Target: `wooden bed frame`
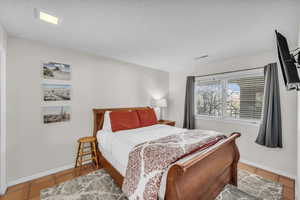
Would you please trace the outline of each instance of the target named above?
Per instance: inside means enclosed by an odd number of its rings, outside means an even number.
[[[232,133],[231,136],[224,140],[221,144],[217,144],[217,147],[205,153],[188,160],[181,164],[175,164],[170,168],[167,176],[167,180],[165,198],[167,200],[214,200],[226,184],[230,184],[237,185],[237,166],[239,158],[239,152],[237,147],[235,141],[240,135],[240,133]],[[122,111],[146,109],[149,107],[136,107],[134,108],[117,108],[93,109],[94,117],[94,128],[93,135],[96,136],[98,131],[102,129],[105,111]],[[98,147],[98,154],[101,166],[103,168],[111,175],[117,184],[121,188],[124,178],[102,155]]]

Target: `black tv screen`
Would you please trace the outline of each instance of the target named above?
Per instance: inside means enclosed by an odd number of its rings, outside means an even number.
[[[296,89],[300,89],[300,81],[297,68],[295,63],[295,59],[294,58],[290,53],[288,45],[287,40],[283,35],[276,31],[275,30],[277,42],[278,56],[280,63],[284,80],[287,89],[290,90]]]

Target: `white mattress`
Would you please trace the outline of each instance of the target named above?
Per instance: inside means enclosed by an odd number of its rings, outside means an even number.
[[[109,161],[116,170],[118,170],[121,175],[125,176],[128,161],[128,157],[130,152],[133,147],[143,142],[156,139],[181,132],[186,129],[178,128],[171,126],[158,124],[156,125],[140,128],[128,130],[113,132],[102,131],[98,131],[97,136],[99,148],[105,159]]]

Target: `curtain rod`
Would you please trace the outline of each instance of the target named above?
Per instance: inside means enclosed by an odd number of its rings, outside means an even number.
[[[216,75],[220,75],[230,73],[237,72],[248,71],[257,69],[261,69],[265,67],[255,67],[257,68],[252,68],[237,70],[225,72],[216,73],[203,75],[194,76],[197,77],[202,77]]]

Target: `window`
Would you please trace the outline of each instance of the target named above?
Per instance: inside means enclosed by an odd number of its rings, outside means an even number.
[[[195,112],[196,116],[208,118],[219,119],[239,120],[252,122],[256,122],[260,121],[261,117],[263,103],[264,81],[263,69],[256,70],[252,70],[240,72],[227,73],[220,75],[215,75],[196,78],[195,89]]]

